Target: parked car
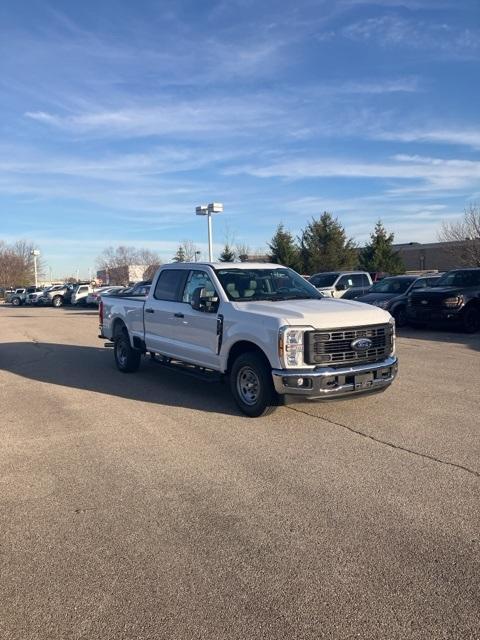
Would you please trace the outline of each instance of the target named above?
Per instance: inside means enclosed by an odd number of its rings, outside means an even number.
[[[55,285],[46,290],[43,294],[41,304],[47,305],[51,305],[58,308],[70,303],[74,285],[70,284],[64,284],[62,285]]]
[[[6,292],[5,297],[5,302],[13,304],[18,307],[21,303],[19,296],[23,295],[26,290],[23,286],[23,288],[16,288]],[[11,302],[15,297],[16,299],[15,303]]]
[[[357,298],[358,302],[362,302],[374,305],[389,311],[391,315],[395,318],[397,326],[401,327],[407,324],[407,317],[406,310],[408,295],[411,291],[422,289],[435,286],[440,278],[440,275],[421,277],[405,275],[386,277],[375,283],[366,295]]]
[[[148,295],[152,281],[150,280],[144,280],[146,281],[141,281],[129,287],[124,288],[117,292],[116,295],[123,296],[144,296]]]
[[[6,302],[10,302],[13,306],[20,306],[26,302],[28,295],[37,292],[42,292],[43,289],[33,286],[28,287],[16,289],[11,295],[7,297]]]
[[[447,272],[438,280],[435,287],[413,292],[408,296],[407,313],[408,321],[413,325],[426,324],[430,325],[439,324],[462,327],[466,333],[476,333],[480,328],[480,267],[470,269],[458,269]]]
[[[79,283],[74,286],[71,297],[71,305],[80,305],[85,306],[87,299],[88,295],[94,291],[94,289],[90,283]]]
[[[36,291],[32,292],[27,295],[25,302],[25,304],[30,305],[37,305],[42,304],[43,298],[43,296],[47,288],[40,288]]]
[[[86,300],[86,305],[94,305],[98,306],[102,294],[112,294],[120,291],[125,288],[121,286],[104,286],[106,287],[101,287],[89,293]]]
[[[348,290],[350,299],[362,295],[368,291],[372,284],[372,281],[369,273],[358,271],[340,272],[327,272],[315,274],[309,278],[309,282],[319,290],[324,296],[340,298],[344,296]]]
[[[255,263],[177,263],[159,267],[147,298],[103,295],[99,310],[100,338],[113,341],[116,366],[123,373],[135,372],[140,365],[142,354],[148,353],[165,366],[203,377],[212,376],[228,378],[233,396],[241,411],[252,418],[262,415],[275,408],[280,396],[293,395],[306,399],[336,397],[387,389],[397,375],[397,360],[395,353],[395,323],[389,313],[374,306],[324,297],[313,286],[292,270],[275,264]]]
[[[373,283],[383,280],[385,278],[390,276],[390,274],[389,273],[381,272],[370,272],[370,276]]]

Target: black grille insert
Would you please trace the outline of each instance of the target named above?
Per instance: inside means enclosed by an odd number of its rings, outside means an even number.
[[[393,329],[391,324],[383,324],[364,327],[312,331],[305,334],[305,362],[312,365],[319,364],[333,366],[340,366],[351,363],[357,364],[382,360],[389,356],[392,350],[393,342]],[[372,343],[371,347],[365,350],[357,350],[352,347],[352,342],[360,338],[369,338]]]

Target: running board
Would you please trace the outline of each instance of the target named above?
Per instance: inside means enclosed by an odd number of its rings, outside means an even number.
[[[183,374],[196,379],[206,382],[215,383],[222,382],[224,379],[224,375],[218,372],[205,368],[175,360],[162,356],[151,355],[150,360],[154,363],[159,365],[164,368],[181,372]]]

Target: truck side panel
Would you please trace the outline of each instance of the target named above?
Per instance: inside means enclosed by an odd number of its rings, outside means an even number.
[[[132,345],[135,337],[144,340],[144,315],[145,297],[135,298],[108,296],[102,296],[103,310],[103,325],[102,332],[105,337],[111,340],[114,338],[115,326],[117,322],[121,322],[127,327]]]

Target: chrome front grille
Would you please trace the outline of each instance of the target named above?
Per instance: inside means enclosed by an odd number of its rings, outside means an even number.
[[[312,331],[305,334],[305,360],[306,364],[319,365],[339,366],[351,363],[356,364],[379,361],[384,359],[390,355],[393,345],[393,328],[391,324],[374,325],[374,326]],[[371,347],[365,350],[357,350],[352,347],[352,342],[360,338],[369,338],[372,343]]]

